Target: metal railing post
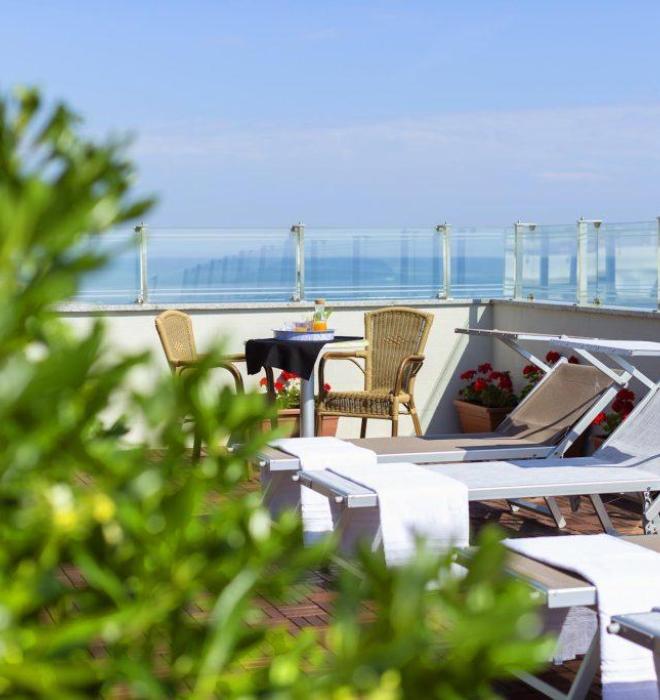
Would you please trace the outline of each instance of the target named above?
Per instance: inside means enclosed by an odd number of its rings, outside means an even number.
[[[603,221],[594,219],[588,220],[581,217],[577,222],[577,233],[576,274],[577,278],[576,293],[576,301],[578,305],[584,305],[589,303],[589,283],[588,274],[589,270],[588,247],[589,242],[588,237],[588,226],[592,223],[597,233]],[[598,253],[599,244],[596,239],[596,295],[592,302],[599,305],[601,301],[598,295],[598,280],[599,276],[598,263]]]
[[[438,291],[438,298],[451,299],[451,226],[446,223],[436,226],[436,230],[442,237],[442,261],[443,283],[442,289]]]
[[[514,223],[514,253],[513,276],[514,282],[513,299],[521,299],[523,295],[523,255],[524,251],[523,246],[523,236],[525,228],[534,231],[537,224],[518,221]]]
[[[139,289],[138,296],[136,300],[137,304],[143,304],[148,302],[148,279],[147,234],[147,228],[142,221],[134,230],[137,235],[138,241],[139,267]]]
[[[577,250],[576,271],[577,275],[576,294],[576,300],[578,305],[585,305],[588,301],[588,253],[587,222],[581,217],[577,222]]]
[[[305,263],[304,246],[304,232],[305,226],[301,221],[297,224],[294,224],[290,229],[295,238],[295,286],[292,301],[300,301],[304,299],[305,292],[304,285],[304,267]]]
[[[656,264],[657,274],[657,307],[660,311],[660,216],[656,218],[657,242],[656,248],[657,252],[657,260]]]

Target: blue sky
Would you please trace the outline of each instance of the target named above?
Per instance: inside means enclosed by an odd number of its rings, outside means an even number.
[[[518,218],[549,223],[571,221],[580,216],[620,220],[651,219],[660,213],[660,8],[658,1],[472,1],[466,2],[379,1],[223,2],[219,0],[97,2],[2,0],[0,30],[0,88],[33,83],[76,106],[92,132],[127,131],[136,135],[132,152],[139,166],[139,189],[159,194],[160,202],[149,223],[176,226],[281,226],[303,219],[308,225],[415,226],[447,221],[457,224],[507,224]]]

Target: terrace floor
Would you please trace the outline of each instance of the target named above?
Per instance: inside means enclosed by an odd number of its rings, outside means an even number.
[[[332,613],[332,578],[331,574],[315,573],[296,590],[293,603],[282,605],[263,600],[259,602],[268,625],[285,624],[293,634],[307,627],[325,628]],[[553,535],[560,534],[547,517],[529,512],[511,513],[504,500],[471,505],[472,526],[477,531],[486,524],[496,522],[508,533],[526,536]],[[602,532],[595,514],[588,499],[583,498],[578,513],[572,513],[567,499],[557,499],[567,520],[567,528],[561,532],[565,534],[591,534]],[[623,498],[611,498],[608,502],[608,511],[616,528],[624,534],[643,534],[638,506]],[[545,680],[563,691],[567,691],[575,675],[579,662],[571,662],[558,667],[554,667],[542,676]],[[520,682],[508,682],[497,689],[503,697],[517,699],[546,697]],[[587,698],[601,698],[600,684],[597,678]],[[250,487],[255,489],[260,486],[255,480]]]

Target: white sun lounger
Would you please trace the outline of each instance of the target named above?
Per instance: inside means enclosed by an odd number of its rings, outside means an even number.
[[[550,613],[578,606],[594,608],[597,602],[597,592],[595,586],[581,577],[516,553],[509,552],[507,562],[507,568],[510,573],[530,584],[541,602]],[[568,693],[563,693],[548,683],[528,673],[521,673],[520,677],[525,683],[547,696],[556,700],[580,700],[586,696],[600,665],[599,635],[596,634],[588,648]],[[660,612],[635,615],[615,616],[609,630],[657,651],[660,647]],[[623,538],[626,540],[660,553],[660,537],[656,535],[643,535]]]
[[[468,487],[469,501],[482,501],[539,497],[592,495],[596,496],[618,493],[643,493],[643,521],[647,534],[656,534],[660,525],[660,453],[660,391],[654,390],[640,403],[613,437],[605,443],[601,449],[591,457],[535,460],[479,462],[467,464],[422,465],[427,469],[458,480]],[[301,484],[329,497],[336,510],[340,508],[347,512],[356,508],[377,508],[377,497],[375,493],[331,471],[309,472],[301,471],[292,478],[299,478]],[[602,506],[598,514],[606,531],[612,533],[616,531]],[[347,516],[344,512],[337,519],[336,526],[340,529]],[[369,537],[377,533],[364,533]]]
[[[649,389],[647,396],[637,407],[636,414],[642,409],[645,401],[650,400],[660,387],[630,363],[633,357],[660,357],[660,344],[646,341],[615,341],[563,336],[458,328],[456,332],[496,337],[536,364],[543,366],[542,362],[520,345],[519,341],[551,342],[554,346],[565,347],[581,355],[585,361],[608,377],[612,383],[570,432],[563,444],[568,446],[592,421],[594,416],[608,404],[620,386],[625,386],[634,376]],[[545,460],[545,466],[552,466],[563,453],[561,444],[554,447],[536,445],[530,453],[530,445],[482,445],[477,437],[471,445],[459,449],[448,447],[447,440],[424,437],[404,437],[400,438],[373,438],[349,441],[375,451],[380,463],[405,461],[420,464],[441,464],[449,462],[471,462],[467,475],[462,472],[468,466],[457,466],[458,473],[466,479],[476,479],[482,471],[487,479],[492,477],[494,469],[501,470],[507,468],[493,463],[476,466],[474,461],[543,458],[529,463],[525,468],[538,465]],[[557,493],[552,493],[552,482],[546,484],[546,493],[528,493],[527,496],[542,496],[546,498],[551,514],[560,527],[565,523],[552,497],[563,495],[578,496],[589,494],[605,530],[609,532],[613,530],[599,494],[613,493],[605,483],[605,490],[583,491],[575,490],[580,482],[585,483],[583,473],[570,487],[563,482],[569,473],[557,474]],[[268,448],[261,454],[260,463],[263,484],[268,485],[275,478],[287,478],[301,468],[297,458],[274,448]],[[613,369],[594,356],[593,352],[605,354],[618,369]],[[604,466],[609,467],[618,459],[609,449]],[[508,496],[498,489],[498,495],[492,497],[514,500],[516,496]],[[586,462],[570,459],[570,465],[587,466]],[[268,486],[264,497],[268,501]],[[630,427],[632,415],[627,422]],[[526,407],[524,401],[519,408]],[[532,506],[535,511],[541,508]]]

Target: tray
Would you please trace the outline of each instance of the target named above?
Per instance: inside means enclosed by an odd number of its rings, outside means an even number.
[[[282,340],[289,340],[307,342],[332,341],[335,336],[335,329],[328,329],[324,331],[314,331],[300,332],[289,330],[273,329],[274,338]]]

